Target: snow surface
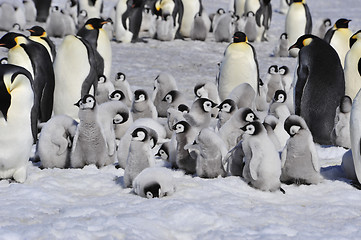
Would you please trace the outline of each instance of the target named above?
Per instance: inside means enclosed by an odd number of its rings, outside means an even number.
[[[146,199],[133,194],[131,189],[122,187],[124,170],[109,166],[99,169],[94,166],[87,166],[82,169],[41,169],[29,162],[28,177],[24,185],[4,180],[0,182],[0,239],[205,239],[361,239],[361,192],[350,185],[348,180],[344,178],[340,166],[342,155],[347,150],[337,147],[324,147],[317,146],[317,150],[325,179],[321,184],[309,186],[281,185],[287,194],[263,192],[250,187],[238,177],[207,179],[185,175],[180,171],[174,171],[176,190],[174,194],[160,199]],[[176,79],[180,90],[186,92],[189,97],[193,97],[193,87],[198,81],[205,80],[214,81],[218,70],[217,66],[228,43],[215,43],[210,33],[206,42],[177,40],[170,42],[151,40],[147,43],[123,44],[112,42],[113,56],[112,75],[119,71],[125,72],[133,90],[141,87],[151,92],[154,78],[162,71],[169,71]],[[315,25],[323,18],[330,17],[333,22],[342,17],[353,19],[349,26],[354,32],[360,29],[361,23],[360,14],[361,4],[360,0],[307,0]],[[268,42],[254,43],[260,65],[261,78],[271,64],[286,65],[294,69],[297,60],[293,58],[275,58],[269,57],[284,27],[285,16],[274,12]],[[220,7],[227,9],[228,0],[202,0],[208,13],[214,12]],[[116,1],[105,1],[105,6],[108,11]],[[279,7],[279,0],[273,0],[273,10]],[[1,49],[0,54],[6,56],[5,50]],[[61,39],[54,39],[59,46]]]

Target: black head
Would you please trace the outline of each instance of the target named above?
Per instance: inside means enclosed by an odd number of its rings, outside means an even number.
[[[131,135],[133,139],[134,140],[142,142],[145,142],[148,138],[149,134],[147,130],[146,129],[142,127],[137,127],[139,128],[134,129]]]
[[[98,84],[101,84],[106,82],[107,80],[105,75],[100,75],[98,78]]]
[[[358,31],[351,36],[349,40],[350,49],[352,47],[353,45],[357,40],[358,36],[357,35],[361,33],[361,30]]]
[[[242,111],[241,120],[247,122],[251,122],[255,121],[259,119],[255,114],[250,108],[245,108],[243,112]]]
[[[287,133],[292,137],[296,135],[300,129],[306,129],[308,128],[303,118],[297,115],[291,115],[285,120],[284,124],[284,128]]]
[[[340,103],[340,111],[343,113],[347,113],[351,112],[352,104],[352,99],[348,96],[346,95],[342,97]]]
[[[340,28],[348,28],[348,25],[351,20],[343,18],[341,18],[337,20],[335,24],[335,26],[337,29]]]
[[[5,47],[9,49],[13,48],[14,47],[19,44],[19,38],[26,38],[25,35],[13,32],[9,32],[7,33],[1,37],[0,42],[0,47]]]
[[[202,107],[200,108],[205,112],[210,112],[212,109],[213,108],[217,106],[218,105],[214,103],[214,102],[209,99],[205,98],[201,98],[197,99],[194,103],[194,104],[198,104]]]
[[[6,57],[4,57],[0,59],[0,64],[8,64],[8,58]]]
[[[201,97],[201,96],[198,91],[203,87],[204,87],[205,84],[203,83],[199,84],[197,84],[194,88],[194,93],[196,96],[197,97]]]
[[[234,33],[233,38],[233,42],[236,43],[243,42],[247,42],[247,37],[245,33],[243,32],[238,31]]]
[[[231,99],[225,99],[218,107],[220,111],[225,112],[231,113],[232,112],[236,109],[236,103]]]
[[[275,102],[284,103],[286,100],[287,99],[287,95],[285,91],[283,90],[277,90],[274,95],[273,99]]]
[[[282,75],[287,75],[289,72],[289,68],[286,66],[283,66],[279,67],[279,74]]]
[[[251,122],[246,125],[240,129],[243,130],[245,134],[252,135],[257,135],[261,132],[264,127],[263,127],[262,123],[261,123],[257,121],[253,121],[255,122]]]
[[[331,22],[330,18],[326,18],[325,20],[324,18],[323,25],[326,27],[330,27],[331,26]]]
[[[114,101],[121,101],[125,99],[125,97],[124,93],[120,90],[116,90],[112,92],[109,96],[110,99]]]
[[[29,31],[31,36],[33,36],[46,37],[46,33],[44,29],[45,28],[43,28],[40,26],[34,26],[31,28],[26,30]]]
[[[278,72],[278,66],[276,65],[271,65],[268,70],[268,74],[277,74]]]
[[[165,102],[172,103],[180,94],[180,92],[176,90],[172,90],[168,92],[162,100],[163,101],[167,101]]]
[[[96,105],[96,101],[93,95],[88,94],[86,95],[76,103],[74,105],[78,106],[81,109],[89,109],[93,110],[94,109]]]
[[[142,89],[139,89],[135,91],[134,94],[134,101],[146,101],[148,99],[148,95],[146,91]]]
[[[88,19],[85,24],[85,27],[87,30],[100,29],[102,28],[104,24],[108,23],[108,21],[101,18],[90,18],[92,19]]]
[[[178,111],[185,113],[189,113],[189,109],[190,110],[188,106],[184,104],[180,104],[179,106],[178,104]]]
[[[313,40],[315,39],[319,39],[319,38],[313,35],[309,34],[306,34],[298,38],[298,40],[293,45],[289,47],[289,51],[290,50],[294,48],[298,48],[301,49],[306,46],[307,46],[312,43]]]
[[[217,11],[217,14],[221,15],[225,13],[225,10],[223,8],[219,8]]]
[[[160,157],[164,160],[168,158],[169,155],[169,151],[168,146],[164,143],[163,143],[156,154],[155,155],[155,156],[159,156]]]
[[[305,0],[293,0],[293,2],[303,2]]]
[[[280,39],[286,39],[284,40],[288,39],[288,37],[287,33],[283,33],[280,35]]]
[[[172,129],[177,133],[184,133],[188,131],[191,127],[188,122],[184,121],[180,121],[178,122],[174,125]]]
[[[252,11],[250,11],[246,13],[246,16],[249,17],[254,17],[255,15],[256,14]]]
[[[118,81],[125,81],[126,77],[126,75],[124,73],[120,72],[119,71],[116,75],[116,76],[115,80]]]
[[[125,122],[129,119],[129,113],[125,112],[116,112],[118,113],[114,116],[113,120],[113,124],[121,124]]]
[[[144,192],[145,196],[149,199],[150,198],[158,198],[160,197],[161,185],[160,187],[159,183],[155,182],[149,184],[144,187]]]

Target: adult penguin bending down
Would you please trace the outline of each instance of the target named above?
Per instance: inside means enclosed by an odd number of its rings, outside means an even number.
[[[236,32],[233,37],[233,43],[229,44],[225,51],[224,56],[221,63],[220,68],[218,79],[218,87],[219,95],[222,101],[226,99],[233,89],[237,86],[242,83],[249,83],[257,93],[258,92],[259,76],[259,69],[256,54],[254,47],[250,44],[248,42],[246,34],[242,32]]]
[[[308,34],[300,37],[295,44],[288,49],[299,48],[300,50],[298,58],[297,80],[295,88],[295,114],[303,117],[308,125],[316,143],[327,145],[332,144],[331,138],[331,134],[334,124],[336,110],[342,97],[345,93],[345,84],[344,75],[341,63],[337,53],[330,45],[321,39],[313,35]]]

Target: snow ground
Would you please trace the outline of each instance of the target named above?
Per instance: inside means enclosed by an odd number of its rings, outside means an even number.
[[[264,192],[253,189],[237,177],[231,177],[212,179],[203,179],[186,175],[179,171],[173,171],[177,190],[173,195],[158,199],[145,199],[133,194],[130,189],[123,189],[122,182],[124,171],[110,166],[98,169],[94,166],[88,166],[82,169],[41,169],[29,162],[28,178],[24,184],[12,183],[0,180],[0,239],[245,239],[359,239],[361,234],[361,192],[352,186],[344,179],[340,167],[341,158],[345,150],[337,147],[323,147],[318,146],[317,150],[320,157],[324,181],[318,185],[306,186],[282,185],[287,194]],[[168,71],[176,78],[179,88],[191,98],[195,83],[202,80],[214,81],[217,71],[217,66],[228,43],[215,43],[210,35],[206,42],[177,40],[170,42],[151,40],[147,43],[123,44],[112,42],[113,54],[112,76],[119,71],[125,72],[134,90],[141,87],[151,92],[154,78],[162,71]],[[354,32],[360,29],[361,23],[360,14],[361,2],[353,0],[307,0],[315,23],[325,17],[330,17],[333,22],[342,17],[353,19],[349,26]],[[286,65],[293,69],[297,59],[289,58],[274,58],[270,56],[279,36],[283,31],[285,16],[274,12],[270,33],[270,42],[254,43],[258,56],[261,78],[271,64]],[[220,7],[227,8],[228,0],[202,0],[209,13],[214,12]],[[106,10],[117,1],[106,1]],[[279,1],[273,0],[273,8],[277,9]],[[61,39],[55,39],[56,44],[60,44]],[[2,48],[0,54],[6,55]]]

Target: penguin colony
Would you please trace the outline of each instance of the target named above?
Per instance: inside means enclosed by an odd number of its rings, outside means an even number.
[[[231,1],[229,11],[220,8],[216,13],[208,14],[203,7],[201,0],[119,0],[106,19],[102,10],[103,1],[67,0],[64,5],[42,4],[28,0],[23,2],[15,1],[0,1],[0,10],[11,13],[3,23],[0,30],[9,31],[0,38],[0,47],[8,48],[8,56],[0,65],[0,129],[1,135],[0,178],[26,182],[28,161],[30,157],[32,145],[37,144],[34,162],[39,161],[42,168],[81,168],[92,163],[99,168],[109,165],[124,169],[124,187],[133,187],[134,193],[148,198],[169,196],[176,190],[172,177],[172,171],[178,170],[190,175],[207,178],[238,176],[252,187],[265,191],[283,191],[281,184],[319,184],[322,180],[315,144],[341,146],[353,150],[354,175],[361,182],[360,138],[361,134],[360,85],[358,81],[361,75],[361,32],[352,33],[348,26],[350,19],[339,18],[332,28],[329,19],[323,21],[317,36],[312,34],[312,19],[306,0],[282,1],[278,13],[285,14],[285,29],[274,52],[275,57],[297,57],[297,68],[294,73],[286,66],[270,65],[264,79],[260,79],[257,51],[250,42],[268,41],[268,30],[271,26],[272,4],[270,0]],[[154,80],[154,90],[150,92],[140,88],[136,89],[127,81],[126,73],[119,72],[111,77],[112,50],[110,42],[125,43],[147,42],[146,37],[167,41],[175,39],[205,40],[212,33],[216,42],[229,41],[219,67],[219,73],[214,82],[199,82],[194,87],[194,99],[187,99],[179,89],[175,78],[168,72],[160,72]],[[14,24],[20,25],[19,31],[36,20],[39,24],[27,29],[30,35],[15,32]],[[61,37],[63,42],[56,49],[50,37]]]

